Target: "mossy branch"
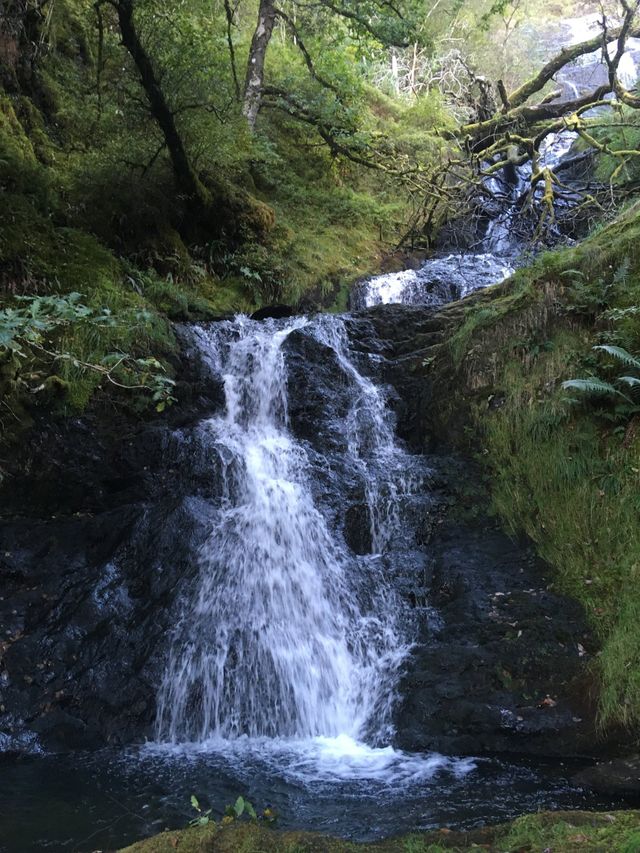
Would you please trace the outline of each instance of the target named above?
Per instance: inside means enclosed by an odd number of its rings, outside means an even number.
[[[536,75],[524,83],[507,97],[508,112],[523,104],[532,96],[543,89],[546,84],[561,70],[569,64],[582,56],[595,52],[602,46],[604,39],[605,46],[624,37],[625,42],[628,37],[640,37],[640,27],[631,28],[627,23],[625,18],[625,22],[621,27],[607,32],[603,40],[603,35],[599,34],[591,39],[569,47],[565,47],[547,63],[543,67]]]

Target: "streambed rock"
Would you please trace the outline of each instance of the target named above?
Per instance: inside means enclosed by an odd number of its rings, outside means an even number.
[[[640,798],[640,755],[635,754],[625,758],[618,758],[611,761],[601,762],[594,766],[581,771],[574,777],[575,783],[584,787],[606,795],[622,796]]]
[[[548,589],[546,568],[526,544],[510,541],[488,518],[481,518],[468,522],[447,518],[436,530],[428,546],[433,566],[424,596],[438,616],[421,620],[422,631],[401,685],[402,701],[396,717],[399,744],[406,749],[471,754],[505,752],[546,756],[593,755],[599,743],[594,724],[595,709],[587,666],[595,647],[582,607]]]

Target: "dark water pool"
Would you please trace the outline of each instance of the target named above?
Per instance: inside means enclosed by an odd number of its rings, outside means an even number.
[[[290,743],[249,741],[175,749],[146,747],[138,750],[100,752],[70,756],[33,756],[0,764],[0,852],[5,853],[112,850],[164,829],[184,827],[193,815],[190,803],[192,793],[217,816],[241,794],[259,809],[271,804],[279,813],[279,825],[284,828],[308,828],[347,838],[362,840],[441,826],[460,828],[503,821],[538,809],[613,808],[624,804],[586,793],[569,782],[577,767],[565,764],[538,764],[492,759],[452,759],[436,755],[411,755],[387,749],[372,749],[343,738]]]

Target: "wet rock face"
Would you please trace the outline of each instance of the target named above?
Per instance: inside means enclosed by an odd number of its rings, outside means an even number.
[[[419,636],[400,687],[401,700],[395,720],[399,747],[411,750],[433,749],[454,754],[504,752],[554,756],[591,755],[604,748],[595,726],[595,697],[587,667],[597,646],[580,605],[549,590],[549,568],[540,561],[526,542],[514,543],[481,510],[489,501],[479,472],[472,463],[448,456],[444,436],[431,436],[430,408],[444,405],[423,377],[422,363],[442,337],[441,321],[436,312],[411,306],[377,306],[354,316],[351,328],[354,346],[377,355],[379,376],[395,388],[398,432],[417,453],[439,448],[428,460],[433,467],[432,490],[439,509],[432,513],[417,545],[427,556],[427,566],[400,580],[408,599],[416,608]],[[473,514],[459,512],[473,507]]]
[[[525,543],[513,543],[486,519],[463,522],[447,520],[436,530],[428,546],[432,566],[422,598],[431,608],[420,621],[422,630],[401,687],[402,700],[396,720],[400,745],[408,749],[423,749],[472,754],[504,752],[552,756],[591,754],[598,748],[586,666],[595,648],[581,606],[548,590],[545,568]]]
[[[223,403],[222,392],[186,344],[177,420],[144,425],[88,419],[42,428],[25,459],[16,461],[14,484],[3,491],[0,532],[0,751],[28,749],[36,736],[46,749],[66,750],[137,741],[152,734],[158,685],[181,596],[197,576],[200,546],[206,541],[211,523],[210,502],[220,496],[221,474],[196,432]],[[579,607],[548,591],[545,570],[526,545],[514,544],[481,516],[466,522],[457,517],[461,491],[479,478],[471,466],[442,453],[427,460],[433,469],[429,497],[402,511],[420,513],[413,540],[385,559],[386,570],[410,606],[419,633],[405,671],[396,718],[397,745],[410,750],[434,749],[455,754],[506,751],[544,755],[592,754],[597,748],[585,673],[594,645]],[[316,476],[313,492],[355,555],[372,551],[370,522],[358,473],[325,464],[346,439],[336,425],[349,409],[349,388],[333,350],[301,329],[288,336],[284,349],[288,372],[289,419],[293,433],[306,443]],[[400,434],[417,453],[430,447],[425,411],[434,403],[420,367],[443,332],[432,311],[410,306],[381,306],[351,317],[346,328],[361,369],[386,385]]]
[[[0,499],[0,752],[33,748],[35,734],[41,747],[56,751],[135,741],[151,733],[162,652],[175,615],[172,602],[197,571],[197,550],[207,533],[206,497],[220,487],[216,468],[195,453],[190,438],[195,420],[220,405],[220,389],[205,380],[199,364],[193,363],[184,367],[179,385],[183,406],[173,414],[174,422],[160,421],[146,425],[113,416],[43,424],[14,466]]]
[[[145,500],[93,514],[79,510],[65,517],[49,519],[22,518],[0,522],[3,549],[0,565],[3,593],[0,609],[2,636],[0,703],[9,714],[0,716],[0,728],[5,734],[5,748],[20,744],[20,734],[24,726],[36,733],[45,749],[60,750],[93,747],[105,742],[125,743],[151,733],[159,668],[158,653],[170,628],[176,592],[192,578],[197,567],[197,547],[206,535],[206,511],[198,512],[197,498],[184,496],[168,482],[146,482],[149,491]],[[161,460],[147,448],[141,459],[152,465]]]
[[[388,404],[395,414],[397,435],[416,453],[428,452],[436,443],[426,415],[432,403],[432,387],[425,377],[423,362],[430,357],[432,348],[442,341],[443,334],[442,325],[434,309],[422,306],[395,304],[377,306],[354,314],[349,323],[349,334],[353,349],[369,357],[368,369],[377,381],[388,385]]]
[[[317,340],[303,328],[292,332],[286,340],[283,348],[287,366],[287,394],[289,427],[296,437],[310,443],[317,451],[324,452],[342,449],[346,437],[334,427],[337,421],[348,413],[350,398],[348,386],[333,349]]]

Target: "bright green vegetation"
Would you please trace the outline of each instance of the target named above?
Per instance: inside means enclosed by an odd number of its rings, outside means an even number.
[[[357,844],[304,832],[281,832],[265,828],[255,823],[239,824],[227,827],[210,826],[182,831],[168,832],[126,848],[126,853],[172,853],[176,850],[186,853],[369,853],[444,853],[448,851],[486,850],[495,853],[541,853],[546,849],[559,853],[580,853],[585,850],[601,853],[638,853],[640,849],[640,811],[604,813],[543,813],[520,818],[508,825],[462,833],[445,831],[424,833],[372,843]]]
[[[636,726],[640,720],[640,438],[636,387],[628,388],[629,400],[612,395],[586,395],[561,386],[564,381],[592,375],[614,383],[621,372],[620,360],[592,347],[610,344],[636,354],[640,351],[640,260],[640,212],[637,205],[574,249],[547,253],[506,284],[477,295],[461,315],[458,305],[444,310],[456,320],[448,347],[450,370],[456,373],[459,385],[473,393],[472,418],[481,447],[480,457],[491,470],[494,508],[514,535],[523,531],[533,539],[541,555],[555,568],[555,586],[584,603],[603,645],[592,666],[597,677],[601,725]],[[454,406],[467,404],[458,399],[448,414],[456,423],[461,415]]]
[[[523,817],[515,821],[504,834],[500,834],[495,849],[506,851],[543,851],[548,848],[559,853],[572,853],[576,851],[615,851],[619,853],[637,853],[640,849],[640,812],[615,812],[610,814],[592,814],[582,813],[565,815],[550,813]]]

